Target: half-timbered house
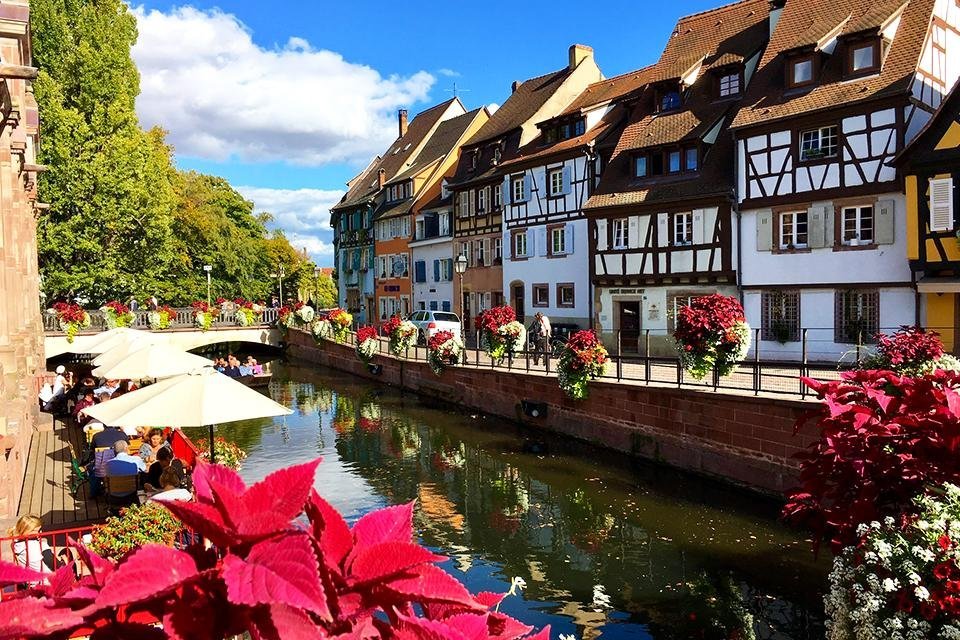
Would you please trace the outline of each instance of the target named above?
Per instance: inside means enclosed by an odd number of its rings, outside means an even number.
[[[773,357],[802,357],[805,345],[807,357],[834,358],[853,350],[855,343],[871,342],[877,331],[915,322],[916,305],[909,264],[900,258],[907,250],[905,201],[892,159],[928,120],[957,76],[959,6],[952,0],[790,0],[774,3],[772,37],[733,125],[736,140],[741,249],[738,254],[741,285],[749,323],[762,329],[761,352]]]
[[[585,206],[589,222],[590,270],[594,288],[594,324],[607,344],[627,352],[643,349],[643,337],[649,331],[651,352],[673,352],[671,334],[677,310],[695,297],[716,292],[736,294],[735,254],[732,212],[734,184],[734,148],[727,129],[752,78],[768,36],[769,3],[765,0],[747,0],[680,19],[658,62],[650,70],[644,94],[632,104],[630,116],[611,155],[596,190]]]
[[[960,179],[960,91],[955,86],[929,123],[897,157],[895,162],[905,177],[907,255],[917,288],[917,323],[939,332],[946,348],[956,354],[960,351],[960,240],[958,234],[960,223],[957,216]]]
[[[603,78],[589,47],[575,45],[570,47],[568,65],[561,70],[522,82],[513,82],[511,95],[463,147],[455,174],[449,182],[454,204],[454,254],[467,257],[468,267],[463,277],[463,289],[457,311],[462,312],[466,327],[481,310],[502,304],[504,300],[502,263],[504,254],[502,220],[503,206],[507,195],[512,203],[528,199],[528,183],[523,180],[512,182],[506,180],[500,166],[537,137],[539,130],[536,125],[561,112],[590,84]]]
[[[648,68],[593,83],[566,109],[538,124],[539,134],[532,142],[518,150],[516,156],[502,164],[500,171],[503,175],[503,290],[520,319],[542,310],[556,327],[564,324],[584,328],[591,326],[592,294],[590,279],[586,220],[582,209],[597,183],[602,166],[600,151],[605,141],[618,133],[627,113],[620,100],[644,89]]]
[[[358,323],[368,323],[376,319],[375,236],[373,224],[375,213],[384,211],[384,204],[397,206],[398,202],[385,203],[390,197],[387,183],[407,170],[441,122],[463,114],[466,110],[457,98],[452,98],[420,113],[408,124],[408,112],[404,108],[398,112],[398,136],[383,155],[374,160],[364,171],[348,183],[348,191],[337,205],[331,208],[331,226],[333,227],[340,303],[352,313]]]

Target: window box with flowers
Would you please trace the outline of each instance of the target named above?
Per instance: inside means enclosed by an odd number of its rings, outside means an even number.
[[[112,329],[120,327],[127,327],[132,325],[135,319],[135,315],[127,306],[115,300],[106,303],[100,310],[103,315],[105,323],[107,329]]]
[[[517,321],[514,309],[506,304],[483,311],[475,318],[475,327],[480,336],[480,346],[489,355],[491,359],[499,363],[506,357],[520,351],[526,343],[526,331],[523,325]]]
[[[436,375],[441,375],[447,366],[453,365],[459,363],[464,349],[463,342],[450,331],[439,331],[430,338],[428,345],[428,362],[431,369]]]
[[[362,326],[357,329],[356,336],[356,345],[355,349],[358,357],[364,364],[369,364],[378,350],[379,344],[378,334],[376,328],[369,326]]]

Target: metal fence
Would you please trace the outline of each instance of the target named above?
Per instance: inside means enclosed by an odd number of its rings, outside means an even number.
[[[176,308],[174,316],[170,320],[168,329],[196,329],[195,312],[194,308]],[[221,309],[220,314],[214,319],[213,328],[239,327],[236,317],[236,311],[232,309]],[[91,325],[79,333],[97,333],[107,329],[104,313],[98,310],[87,310],[91,318]],[[151,330],[149,316],[151,312],[147,310],[139,310],[134,312],[134,321],[130,326],[138,329]],[[273,308],[266,308],[259,319],[252,326],[260,327],[273,325],[277,320],[279,309]],[[43,319],[45,332],[53,334],[63,333],[60,327],[55,314],[44,312]]]

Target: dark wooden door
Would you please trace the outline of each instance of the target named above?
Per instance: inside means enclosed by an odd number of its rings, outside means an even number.
[[[524,284],[518,284],[513,287],[514,308],[517,319],[520,323],[525,323],[525,318],[524,312],[525,306]]]
[[[619,303],[619,317],[620,339],[621,350],[626,353],[637,353],[641,328],[640,305],[640,301],[623,301]]]

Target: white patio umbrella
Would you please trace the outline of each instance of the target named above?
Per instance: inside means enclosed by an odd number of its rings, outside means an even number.
[[[128,341],[115,343],[108,349],[102,352],[92,360],[92,363],[99,366],[110,364],[115,364],[133,353],[147,346],[156,345],[169,344],[169,337],[167,336],[145,333],[141,335],[132,336]]]
[[[118,345],[125,344],[142,337],[152,335],[148,332],[134,329],[127,327],[117,327],[86,338],[83,341],[75,340],[74,345],[70,351],[74,353],[89,353],[100,354],[113,348]]]
[[[113,358],[93,370],[94,375],[111,380],[133,379],[134,380],[146,378],[161,379],[190,372],[199,368],[211,366],[212,361],[165,344],[146,344],[118,359]]]
[[[154,426],[193,427],[209,426],[211,461],[214,461],[214,428],[217,424],[257,418],[290,415],[292,411],[258,392],[211,368],[207,367],[168,378],[85,410],[88,415],[106,425],[121,427]]]

